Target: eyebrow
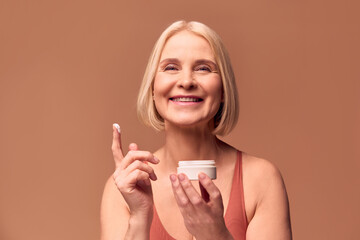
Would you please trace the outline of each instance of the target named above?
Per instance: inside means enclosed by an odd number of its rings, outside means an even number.
[[[162,64],[166,62],[174,62],[179,63],[180,61],[176,58],[168,58],[161,60],[159,64],[161,65]]]
[[[210,60],[206,59],[199,59],[195,61],[195,64],[206,64],[211,65],[217,69],[217,64]],[[161,60],[159,64],[160,65],[167,62],[173,62],[178,63],[180,62],[179,59],[175,58],[168,58]]]
[[[200,60],[196,60],[195,63],[198,64],[204,64],[213,65],[213,68],[214,66],[217,70],[217,64],[214,62],[210,60],[206,59],[198,59]]]

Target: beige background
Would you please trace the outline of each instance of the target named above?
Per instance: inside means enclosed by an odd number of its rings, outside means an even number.
[[[34,239],[38,240],[99,239],[99,207],[104,183],[113,171],[113,162],[110,150],[112,123],[117,122],[122,126],[124,146],[135,141],[144,149],[153,151],[162,144],[162,135],[141,125],[136,119],[135,104],[139,85],[153,44],[164,28],[173,21],[181,19],[201,21],[209,25],[221,35],[230,53],[237,78],[241,109],[240,120],[235,130],[225,140],[243,151],[271,160],[280,168],[286,183],[290,200],[293,232],[295,239],[360,239],[359,151],[360,133],[359,127],[360,31],[359,5],[352,1],[288,1],[282,0],[222,1],[132,1],[108,0],[104,1],[66,0],[50,1],[0,0],[0,228],[0,239],[9,240]]]

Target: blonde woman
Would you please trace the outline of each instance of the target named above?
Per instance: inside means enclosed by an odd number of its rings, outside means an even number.
[[[236,124],[238,116],[238,105],[237,90],[233,72],[229,58],[220,38],[214,31],[202,23],[179,21],[169,26],[162,34],[155,45],[147,66],[138,98],[138,114],[141,121],[157,130],[165,132],[165,144],[154,153],[138,149],[135,143],[130,144],[129,151],[125,153],[121,145],[121,134],[114,125],[112,150],[116,166],[116,170],[105,186],[101,209],[102,240],[129,239],[176,239],[180,240],[197,239],[278,240],[292,239],[287,195],[281,175],[275,166],[268,161],[248,155],[219,140],[216,135],[227,135]],[[205,173],[199,173],[199,181],[190,181],[185,174],[177,174],[178,161],[195,160],[212,159],[216,161],[217,179],[211,180]]]

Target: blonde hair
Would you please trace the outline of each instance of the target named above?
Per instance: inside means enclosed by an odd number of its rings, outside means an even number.
[[[215,126],[213,134],[220,135],[226,135],[234,128],[238,119],[239,112],[238,107],[238,97],[235,79],[229,56],[220,38],[217,33],[204,24],[194,21],[190,22],[182,21],[177,21],[170,25],[161,35],[157,41],[153,49],[149,59],[139,92],[137,104],[137,113],[139,118],[145,125],[150,126],[160,131],[164,129],[164,120],[158,112],[153,101],[153,84],[160,59],[162,51],[168,39],[179,32],[185,30],[205,38],[209,43],[214,55],[216,63],[218,67],[222,82],[223,88],[223,102],[214,118]]]

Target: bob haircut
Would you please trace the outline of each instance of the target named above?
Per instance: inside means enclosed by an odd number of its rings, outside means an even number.
[[[137,103],[137,113],[140,121],[142,121],[145,125],[150,126],[159,131],[164,130],[164,120],[158,112],[153,101],[153,85],[158,67],[162,51],[168,39],[180,31],[188,31],[202,37],[208,41],[213,52],[222,82],[223,90],[223,101],[220,105],[219,109],[214,118],[214,124],[215,128],[212,134],[219,135],[226,135],[234,128],[238,119],[239,112],[238,107],[238,97],[235,79],[229,56],[225,48],[225,47],[217,33],[204,24],[197,22],[176,21],[166,28],[157,41],[153,49],[148,62],[139,92]]]

